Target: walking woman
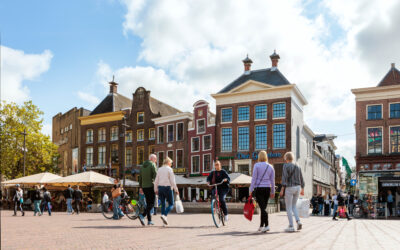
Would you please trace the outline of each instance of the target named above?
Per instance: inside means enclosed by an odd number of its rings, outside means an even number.
[[[250,192],[252,193],[253,197],[256,197],[256,200],[259,205],[261,212],[261,218],[260,227],[258,231],[262,232],[266,232],[270,230],[268,219],[268,214],[266,210],[269,198],[274,198],[275,194],[275,172],[273,166],[268,163],[268,159],[266,151],[260,151],[258,155],[258,162],[254,166],[253,170],[253,174],[250,188]]]
[[[23,217],[25,213],[23,210],[23,191],[18,183],[17,185],[16,183],[16,191],[13,199],[14,201],[14,215],[12,216],[17,216],[17,209],[19,208],[22,214]]]
[[[297,165],[293,163],[294,157],[293,152],[287,152],[284,156],[285,163],[283,167],[282,178],[282,188],[280,193],[280,197],[285,196],[285,202],[287,214],[289,222],[289,227],[284,230],[287,232],[293,232],[295,231],[293,223],[293,213],[297,223],[297,230],[301,230],[302,227],[296,206],[299,195],[304,195],[304,180],[302,175],[301,168]]]
[[[36,185],[35,188],[35,190],[33,194],[34,210],[34,215],[35,217],[38,212],[39,216],[41,215],[41,211],[40,207],[41,201],[41,196],[40,189],[38,185]]]
[[[41,215],[42,213],[43,215],[45,208],[47,208],[49,216],[51,216],[51,208],[52,210],[51,201],[51,195],[49,191],[44,187],[42,188],[43,194],[43,199]]]

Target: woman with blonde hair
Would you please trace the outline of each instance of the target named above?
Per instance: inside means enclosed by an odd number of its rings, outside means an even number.
[[[268,214],[266,210],[269,198],[274,198],[275,194],[275,172],[273,166],[268,163],[268,159],[266,151],[260,151],[258,155],[258,162],[254,165],[252,179],[250,189],[252,196],[256,198],[257,204],[258,202],[261,212],[261,219],[260,226],[258,231],[262,232],[266,232],[270,230],[268,219]]]
[[[296,206],[299,195],[304,195],[304,180],[302,174],[301,168],[297,165],[293,163],[294,159],[294,156],[292,152],[287,152],[284,156],[285,163],[283,167],[282,176],[282,188],[280,194],[281,197],[285,196],[285,202],[287,214],[289,222],[289,227],[284,230],[287,232],[294,232],[295,230],[293,224],[293,213],[297,223],[297,230],[301,230],[302,227]]]

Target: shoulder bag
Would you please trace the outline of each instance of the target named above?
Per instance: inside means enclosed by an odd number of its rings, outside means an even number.
[[[119,188],[114,189],[112,192],[112,197],[115,198],[121,195],[122,193],[121,188],[117,187]]]

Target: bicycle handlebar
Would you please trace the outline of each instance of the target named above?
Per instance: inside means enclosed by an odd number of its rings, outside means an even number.
[[[214,184],[208,184],[208,186],[217,186],[222,184],[226,181],[223,180],[222,182]]]

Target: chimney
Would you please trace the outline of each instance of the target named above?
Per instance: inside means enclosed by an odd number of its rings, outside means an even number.
[[[394,69],[395,67],[395,63],[391,63],[391,68]]]
[[[110,86],[110,93],[117,93],[117,88],[118,82],[117,84],[114,80],[114,76],[113,74],[113,78],[111,82],[109,82]]]
[[[246,58],[241,61],[244,63],[244,73],[246,74],[250,74],[251,68],[251,64],[253,63],[251,59],[248,57],[248,53],[246,57]]]
[[[278,64],[278,62],[280,58],[279,54],[276,53],[276,50],[273,51],[275,52],[271,55],[270,56],[272,64],[272,68],[277,68]]]

